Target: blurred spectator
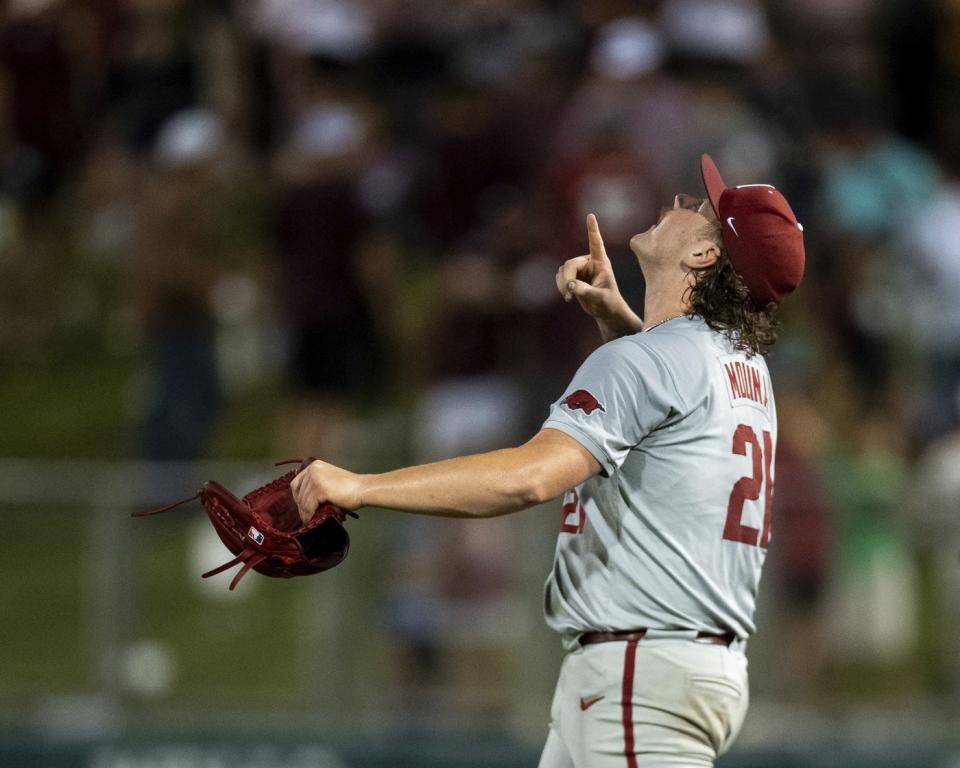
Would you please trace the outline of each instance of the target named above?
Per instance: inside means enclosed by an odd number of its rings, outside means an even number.
[[[831,439],[831,427],[811,396],[811,380],[815,373],[812,347],[795,338],[779,342],[771,366],[777,390],[778,441],[776,456],[772,540],[768,556],[764,588],[772,597],[765,607],[772,614],[771,641],[778,658],[791,658],[791,664],[775,664],[772,682],[782,697],[813,704],[821,694],[829,653],[824,600],[832,571],[835,567],[834,511],[828,501],[829,495],[820,475],[820,464]]]
[[[870,240],[895,234],[914,219],[917,212],[929,204],[937,183],[937,169],[931,158],[919,148],[889,132],[884,126],[874,123],[869,114],[877,111],[868,107],[853,108],[850,118],[841,120],[827,136],[828,144],[820,151],[824,174],[821,203],[827,224],[842,232]],[[848,92],[841,97],[849,106],[858,100]]]
[[[4,27],[0,33],[0,58],[9,124],[4,132],[4,151],[0,166],[0,186],[4,192],[24,204],[45,202],[63,181],[70,165],[82,151],[83,129],[76,106],[75,82],[64,34],[60,5],[57,0],[21,1],[8,3]]]
[[[880,58],[891,85],[891,108],[893,123],[904,136],[915,142],[932,142],[936,137],[938,121],[937,115],[947,111],[951,92],[949,69],[953,69],[953,77],[960,73],[950,52],[954,49],[956,37],[959,30],[957,10],[952,4],[937,1],[918,3],[907,0],[893,0],[880,4],[877,26]]]
[[[473,210],[478,223],[440,267],[441,288],[440,311],[428,345],[429,353],[429,379],[419,410],[416,444],[423,461],[485,450],[523,437],[522,394],[518,379],[524,364],[523,355],[533,352],[523,346],[525,314],[560,300],[523,283],[518,284],[518,279],[546,281],[548,290],[555,268],[538,269],[536,260],[538,231],[536,217],[519,190],[495,185],[486,188],[482,204]]]
[[[921,604],[923,611],[921,626],[927,629],[922,638],[925,681],[932,689],[956,695],[960,692],[960,648],[951,629],[956,624],[960,606],[960,489],[960,430],[954,430],[931,444],[919,459],[910,487],[908,511],[911,537],[919,554],[920,567],[927,583]]]
[[[865,393],[879,403],[887,395],[902,331],[907,321],[902,298],[894,298],[904,273],[916,271],[899,252],[905,234],[929,206],[938,184],[938,169],[928,153],[895,134],[889,126],[876,84],[863,83],[843,86],[824,82],[817,98],[826,123],[820,133],[819,160],[822,177],[816,206],[821,224],[820,236],[825,253],[829,248],[833,258],[821,265],[825,297],[840,353],[850,361]]]
[[[434,107],[437,111],[432,122],[436,134],[432,137],[434,162],[432,178],[421,203],[429,232],[443,247],[450,247],[460,241],[476,224],[477,214],[485,203],[490,204],[484,197],[502,186],[509,187],[526,181],[529,164],[541,148],[522,144],[523,134],[515,134],[512,116],[498,93],[470,82],[454,81],[446,84],[442,93],[438,94]]]
[[[762,67],[772,47],[767,17],[767,5],[751,0],[666,0],[661,7],[658,20],[670,57],[668,69],[686,88],[688,100],[682,122],[669,140],[674,160],[674,176],[683,180],[683,190],[696,190],[701,178],[686,158],[708,151],[724,167],[728,178],[766,178],[779,185],[780,148],[773,130],[771,116],[758,112],[749,96],[751,69]],[[651,136],[651,147],[659,147],[664,138]]]
[[[475,213],[481,218],[476,230],[441,267],[442,307],[433,336],[424,346],[430,363],[430,377],[415,415],[414,448],[418,461],[433,461],[501,446],[522,438],[525,425],[523,391],[511,367],[518,321],[511,278],[520,257],[516,250],[525,241],[514,238],[525,209],[519,197],[511,191],[492,186],[485,206]],[[415,523],[418,542],[431,541],[429,549],[418,548],[420,581],[398,580],[391,598],[395,618],[417,612],[417,624],[399,623],[394,626],[400,648],[407,646],[423,683],[435,678],[440,670],[451,676],[465,707],[478,714],[488,714],[500,707],[509,655],[508,648],[519,627],[510,582],[513,553],[511,529],[517,522],[500,517],[478,527],[461,521]],[[413,552],[400,550],[395,554],[409,571]]]
[[[161,129],[173,115],[198,103],[201,99],[200,85],[203,76],[192,37],[193,27],[189,22],[193,7],[183,0],[145,0],[125,7],[119,14],[118,29],[113,34],[113,46],[109,49],[105,89],[106,109],[116,115],[130,150],[139,155],[151,153]]]
[[[222,157],[225,135],[219,118],[210,111],[197,108],[178,113],[164,124],[153,147],[150,176],[146,180],[141,202],[138,280],[149,352],[148,406],[141,430],[141,454],[148,459],[198,459],[219,415],[222,398],[215,343],[215,326],[209,303],[209,293],[220,271],[218,241],[222,199],[215,170]]]
[[[954,429],[960,420],[960,301],[960,245],[952,234],[960,231],[960,181],[952,179],[937,190],[932,200],[907,223],[902,234],[902,249],[912,257],[899,264],[895,274],[900,278],[898,321],[908,327],[911,341],[927,354],[927,383],[918,411],[917,432],[924,441],[936,438]]]
[[[831,356],[845,360],[856,380],[855,385],[860,398],[868,402],[879,403],[890,395],[898,346],[897,328],[902,322],[902,311],[899,300],[893,300],[891,278],[899,273],[898,266],[891,263],[893,257],[885,242],[868,241],[855,236],[824,237],[821,245],[831,253],[831,261],[821,272],[820,295],[824,346]],[[876,290],[885,286],[886,292]]]
[[[854,81],[861,79],[870,70],[877,71],[878,60],[875,45],[876,21],[884,5],[867,0],[781,0],[766,5],[774,27],[788,47],[799,55],[794,57],[794,64],[802,77],[833,74]]]
[[[360,241],[367,220],[358,195],[357,181],[375,141],[372,111],[363,103],[333,92],[319,98],[302,112],[275,160],[278,183],[275,238],[280,269],[282,308],[290,339],[289,382],[297,399],[277,431],[283,440],[283,451],[298,455],[336,456],[341,450],[356,407],[376,389],[380,341],[359,268]]]
[[[665,0],[661,8],[660,23],[668,42],[678,56],[704,58],[713,61],[750,61],[759,56],[770,43],[770,37],[762,3],[753,0]]]
[[[135,201],[137,165],[114,130],[104,125],[97,140],[90,148],[85,166],[81,190],[81,236],[85,247],[92,258],[101,263],[124,264],[130,262],[136,246],[138,222]]]
[[[630,236],[626,233],[642,219],[641,212],[658,208],[668,179],[675,177],[675,156],[669,146],[683,126],[689,96],[682,83],[663,74],[661,68],[667,56],[665,44],[655,25],[640,17],[626,17],[606,24],[597,31],[586,70],[564,109],[557,126],[553,154],[553,179],[561,181],[561,206],[556,213],[568,234],[574,226],[579,236],[581,216],[574,216],[575,224],[564,216],[570,213],[585,213],[584,204],[600,205],[595,211],[600,221],[614,227],[613,240]],[[567,171],[567,167],[589,169],[591,154],[610,155],[610,162],[600,162],[596,182],[587,175],[583,191],[575,192],[578,173]],[[625,170],[615,172],[617,155]],[[571,212],[569,202],[575,202],[576,208]]]
[[[839,568],[833,585],[831,618],[833,630],[831,662],[856,662],[876,668],[896,668],[908,664],[915,647],[917,622],[916,577],[905,534],[902,504],[906,491],[905,439],[896,421],[896,411],[888,410],[867,412],[854,423],[852,432],[838,433],[839,442],[824,457],[824,476],[828,492],[837,509],[838,555]]]

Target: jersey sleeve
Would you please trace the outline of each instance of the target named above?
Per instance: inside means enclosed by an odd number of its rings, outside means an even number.
[[[562,431],[583,445],[599,462],[608,476],[613,474],[624,462],[630,450],[639,444],[643,438],[684,408],[670,369],[656,352],[628,338],[607,343],[592,353],[582,364],[561,398],[553,404],[543,427]]]

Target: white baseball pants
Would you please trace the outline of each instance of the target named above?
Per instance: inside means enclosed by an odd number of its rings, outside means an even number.
[[[678,638],[644,640],[616,641],[591,644],[569,653],[564,659],[552,705],[549,735],[538,768],[599,768],[708,767],[730,746],[740,729],[748,707],[747,658],[740,650]]]

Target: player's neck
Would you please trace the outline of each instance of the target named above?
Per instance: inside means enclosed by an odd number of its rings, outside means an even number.
[[[669,319],[686,314],[689,309],[689,302],[685,300],[686,284],[679,287],[669,280],[665,286],[662,281],[655,278],[647,281],[645,294],[643,318],[643,328],[650,328]]]

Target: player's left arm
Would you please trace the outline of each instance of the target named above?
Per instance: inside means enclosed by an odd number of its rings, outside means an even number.
[[[557,430],[545,428],[521,446],[468,456],[376,474],[356,474],[322,461],[315,461],[298,474],[291,486],[304,522],[311,517],[320,504],[329,502],[350,511],[362,506],[378,507],[426,515],[467,518],[485,518],[517,512],[556,497],[599,472],[602,468],[593,455],[576,440]]]

